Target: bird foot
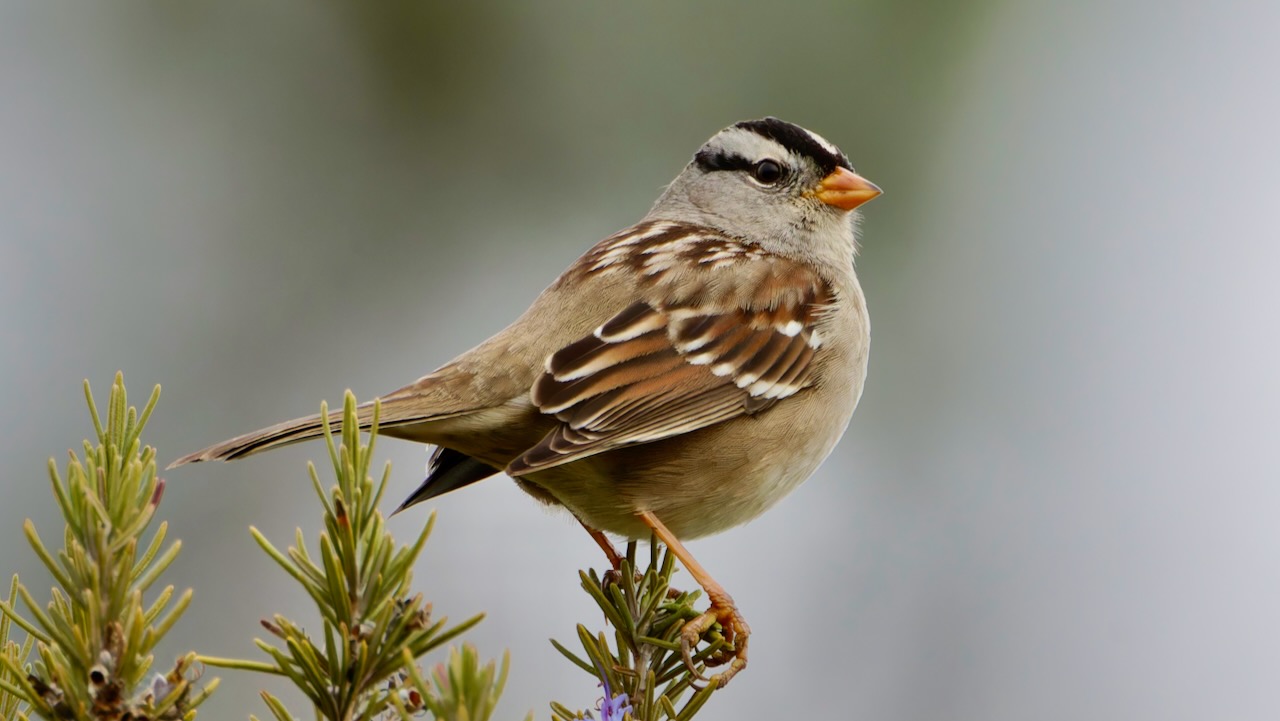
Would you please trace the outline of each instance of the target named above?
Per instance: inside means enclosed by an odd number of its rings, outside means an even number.
[[[747,665],[747,649],[750,629],[731,598],[727,596],[720,598],[713,598],[712,603],[706,612],[685,623],[681,630],[681,651],[686,666],[697,679],[714,688],[722,688]],[[702,661],[707,666],[729,665],[727,669],[708,678],[697,670],[693,660],[693,649],[707,631],[717,623],[721,624],[726,647],[719,648]]]

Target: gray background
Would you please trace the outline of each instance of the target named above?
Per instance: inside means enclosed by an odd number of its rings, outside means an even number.
[[[837,453],[802,489],[757,522],[691,546],[737,598],[754,628],[751,668],[699,718],[1018,719],[1273,719],[1280,715],[1280,609],[1277,305],[1280,5],[1263,0],[979,3],[932,2],[617,4],[249,2],[67,4],[8,0],[0,8],[0,455],[0,573],[17,571],[37,590],[49,584],[20,535],[27,516],[50,538],[59,534],[43,466],[90,432],[79,383],[88,376],[101,396],[121,368],[138,402],[157,381],[166,389],[148,438],[164,459],[338,399],[347,386],[364,399],[413,379],[506,324],[565,265],[597,239],[635,220],[705,138],[735,120],[774,114],[811,127],[839,144],[887,194],[867,207],[860,266],[875,325],[871,374],[862,405]],[[596,548],[567,516],[546,513],[501,478],[439,500],[439,526],[415,577],[439,611],[460,618],[483,608],[490,616],[470,638],[491,657],[510,646],[515,662],[501,714],[545,718],[548,699],[589,707],[600,692],[545,642],[600,619],[576,585],[576,568],[600,562]],[[323,450],[313,444],[233,465],[173,471],[162,512],[186,546],[168,581],[197,590],[194,606],[161,653],[161,664],[183,649],[255,657],[256,620],[279,611],[314,620],[301,593],[251,543],[249,524],[285,545],[300,524],[313,539],[318,515],[303,465]],[[231,719],[266,713],[254,689],[273,680],[220,672],[225,684],[200,717]],[[417,485],[426,456],[420,447],[386,440],[397,498]],[[418,509],[390,522],[407,539],[426,516]]]

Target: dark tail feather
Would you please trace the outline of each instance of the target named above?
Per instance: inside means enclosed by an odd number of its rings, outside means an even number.
[[[398,513],[413,505],[444,494],[499,473],[500,471],[458,451],[443,447],[437,447],[428,464],[428,477],[392,514]]]

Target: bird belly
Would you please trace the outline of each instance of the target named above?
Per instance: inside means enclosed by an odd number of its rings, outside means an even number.
[[[750,521],[777,503],[810,476],[833,449],[848,422],[851,406],[844,422],[832,426],[772,410],[758,416],[745,416],[675,438],[610,451],[520,478],[521,486],[538,497],[551,496],[589,526],[631,539],[648,539],[651,530],[635,515],[641,511],[652,511],[678,538],[689,539],[715,534]],[[744,444],[727,440],[729,439],[777,437],[780,442]]]

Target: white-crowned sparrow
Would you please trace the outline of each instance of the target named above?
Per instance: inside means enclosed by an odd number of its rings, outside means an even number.
[[[735,124],[711,137],[640,222],[600,242],[571,265],[510,327],[414,383],[381,397],[380,434],[436,445],[425,481],[401,509],[503,471],[538,500],[568,508],[610,553],[604,530],[633,540],[657,534],[709,594],[710,610],[687,624],[682,635],[686,652],[718,620],[735,646],[729,668],[712,679],[722,685],[745,666],[748,629],[729,596],[679,543],[745,523],[773,505],[810,475],[842,436],[862,392],[868,357],[869,323],[864,297],[854,271],[856,207],[881,194],[879,188],[856,174],[840,149],[812,132],[772,117]],[[310,416],[243,435],[182,458],[173,464],[234,459],[322,435],[320,416]],[[360,419],[367,424],[372,407],[365,404]]]

